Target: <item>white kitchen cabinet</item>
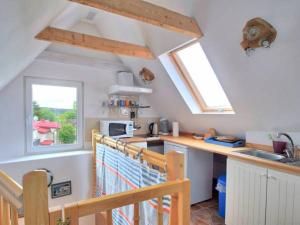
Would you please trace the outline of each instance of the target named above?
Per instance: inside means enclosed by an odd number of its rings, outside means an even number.
[[[226,225],[300,225],[300,176],[293,175],[277,171],[235,160],[229,159],[227,161],[226,206]]]
[[[169,142],[164,142],[164,152],[165,154],[170,151],[177,151],[182,152],[185,156],[185,177],[189,178],[191,183],[191,204],[193,204],[207,200],[212,197],[212,191],[213,169],[213,154],[208,152],[194,149],[182,145],[176,144]]]
[[[227,170],[226,193],[226,225],[265,225],[266,192],[267,188],[267,169],[233,160],[229,159],[227,161]]]
[[[268,172],[268,178],[267,199],[266,222],[267,225],[300,225],[300,177],[298,176],[285,173],[269,169]]]

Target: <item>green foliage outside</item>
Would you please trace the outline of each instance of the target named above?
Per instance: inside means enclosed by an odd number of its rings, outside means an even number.
[[[74,126],[75,125],[70,124],[66,124],[62,126],[59,132],[59,139],[62,143],[66,144],[70,144],[74,143],[74,142],[76,138],[76,130]]]
[[[47,120],[55,122],[59,122],[61,125],[58,136],[61,143],[67,144],[71,144],[75,142],[76,138],[76,128],[77,110],[77,106],[75,101],[73,104],[73,109],[68,110],[64,110],[45,108],[39,106],[37,102],[34,101],[32,104],[33,104],[33,113],[35,118],[36,116],[38,120]]]

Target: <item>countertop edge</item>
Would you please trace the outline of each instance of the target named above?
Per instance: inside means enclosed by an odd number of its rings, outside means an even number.
[[[236,151],[251,149],[252,148],[246,147],[232,148],[213,144],[207,143],[202,140],[198,140],[191,137],[187,135],[177,137],[169,136],[159,136],[159,141],[165,141],[170,142],[176,144],[187,146],[192,148],[213,153],[220,154],[228,157],[234,159],[240,160],[246,162],[251,163],[268,168],[293,174],[300,176],[300,167],[293,166],[278,162],[263,159],[251,156],[244,155],[237,152]],[[128,143],[132,143],[141,142],[147,141],[147,138],[141,137],[134,137],[132,138],[128,138],[124,140]]]

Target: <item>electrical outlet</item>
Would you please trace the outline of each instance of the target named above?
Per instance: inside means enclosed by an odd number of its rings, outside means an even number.
[[[51,195],[52,199],[55,198],[59,198],[65,196],[70,195],[72,194],[72,190],[71,181],[65,181],[67,182],[63,182],[51,185]]]

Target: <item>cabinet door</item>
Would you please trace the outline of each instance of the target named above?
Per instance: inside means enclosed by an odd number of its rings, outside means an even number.
[[[265,223],[266,197],[267,181],[267,169],[238,161],[230,159],[228,159],[227,162],[226,201],[226,225],[264,225]]]
[[[267,212],[266,225],[300,225],[300,176],[293,175],[272,170],[268,170],[268,179],[267,208]]]

